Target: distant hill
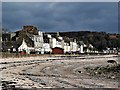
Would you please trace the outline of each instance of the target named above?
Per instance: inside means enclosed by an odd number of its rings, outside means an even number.
[[[102,50],[108,48],[106,47],[113,48],[120,48],[120,34],[113,34],[102,32],[97,32],[83,31],[80,31],[76,32],[59,32],[60,36],[64,37],[75,38],[79,44],[80,41],[83,41],[86,45],[91,44],[98,50]],[[56,35],[56,32],[48,32],[49,34]]]

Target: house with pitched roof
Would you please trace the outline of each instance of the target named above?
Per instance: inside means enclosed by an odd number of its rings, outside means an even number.
[[[74,53],[78,52],[83,53],[83,45],[79,46],[77,42],[79,42],[75,39],[66,37],[61,37],[58,31],[56,34],[57,35],[47,34],[49,33],[44,33],[38,30],[37,27],[31,26],[23,26],[22,30],[16,31],[14,35],[12,35],[11,39],[12,43],[16,43],[17,44],[12,44],[12,48],[17,48],[20,53],[23,50],[27,52],[27,53],[31,53],[32,52],[40,54],[49,53],[59,54],[68,53]]]

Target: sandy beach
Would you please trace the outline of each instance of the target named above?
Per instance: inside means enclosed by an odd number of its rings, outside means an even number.
[[[118,88],[118,80],[112,79],[107,79],[103,77],[99,77],[91,76],[86,72],[84,68],[89,66],[93,67],[98,66],[103,66],[108,65],[107,60],[114,60],[118,63],[119,63],[117,55],[91,55],[83,55],[81,56],[76,57],[72,57],[50,56],[52,57],[46,56],[29,57],[19,58],[1,58],[0,61],[0,65],[1,81],[7,81],[14,82],[15,87],[24,88],[81,88],[79,87],[88,88]]]

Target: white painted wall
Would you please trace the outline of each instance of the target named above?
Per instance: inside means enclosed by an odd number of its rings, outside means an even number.
[[[24,39],[23,39],[22,43],[18,49],[18,51],[21,51],[26,50],[27,54],[28,53],[30,52],[29,48],[26,43]]]
[[[70,52],[70,46],[69,45],[65,45],[64,48],[64,53],[69,52]]]
[[[83,49],[83,45],[81,45],[80,48],[80,53],[84,53]]]
[[[74,52],[78,51],[77,44],[76,42],[70,42],[70,48],[72,52]]]
[[[39,35],[34,35],[33,39],[34,43],[34,47],[37,48],[42,48],[43,46],[43,33],[39,31],[38,34]]]
[[[56,47],[56,43],[57,43],[55,38],[52,38],[52,48],[55,48]]]
[[[49,34],[47,34],[48,39],[49,38],[51,38],[53,37]]]
[[[56,38],[52,38],[51,44],[52,48],[58,47],[63,48],[64,48],[63,45],[63,41],[61,41],[61,42],[56,40]]]
[[[51,52],[50,44],[48,43],[44,43],[43,46],[45,52]]]
[[[56,41],[56,47],[58,47],[62,48],[62,42]]]

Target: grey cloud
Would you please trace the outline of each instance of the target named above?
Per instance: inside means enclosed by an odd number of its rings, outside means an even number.
[[[24,0],[24,2],[118,2],[120,0]],[[4,2],[23,2],[23,0],[1,0]]]
[[[2,3],[0,1],[0,29],[2,25]]]
[[[43,31],[78,31],[85,30],[98,31],[113,32],[117,32],[117,21],[118,13],[117,9],[118,9],[117,3],[87,3],[79,3],[73,2],[69,3],[61,2],[55,2],[51,3],[47,2],[41,3],[43,2],[38,3],[32,2],[33,3],[28,2],[24,3],[20,2],[22,3],[5,2],[7,3],[3,3],[3,26],[12,30],[15,30],[19,28],[22,28],[23,25],[33,25],[37,26]]]

